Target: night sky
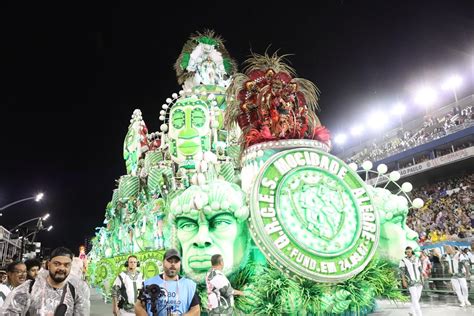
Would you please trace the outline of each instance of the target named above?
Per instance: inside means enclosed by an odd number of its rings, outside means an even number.
[[[5,210],[0,224],[9,228],[22,221],[50,212],[54,230],[40,233],[38,240],[48,247],[66,245],[75,251],[86,236],[93,235],[95,227],[102,225],[106,204],[110,199],[116,180],[126,172],[122,154],[123,141],[133,109],[140,108],[150,131],[158,130],[160,106],[171,94],[180,90],[172,67],[190,33],[208,28],[213,29],[225,39],[228,51],[241,65],[251,50],[262,54],[270,44],[270,53],[279,48],[281,53],[295,54],[289,58],[300,77],[312,80],[322,90],[320,119],[335,134],[357,123],[365,123],[368,110],[377,106],[388,112],[389,106],[399,99],[412,104],[413,88],[422,83],[432,83],[436,88],[449,73],[456,72],[463,76],[465,81],[459,92],[460,97],[474,93],[474,1],[339,1],[313,2],[314,9],[298,1],[261,3],[257,1],[232,1],[230,6],[222,6],[228,2],[196,1],[191,5],[184,2],[169,1],[173,9],[164,8],[155,1],[154,6],[142,6],[132,2],[119,5],[112,1],[94,5],[44,6],[4,6],[0,11],[0,85],[1,125],[0,206],[40,191],[45,192],[45,200],[40,204],[30,201]],[[450,102],[452,95],[443,92],[440,103]],[[410,115],[422,113],[420,108],[410,108]]]

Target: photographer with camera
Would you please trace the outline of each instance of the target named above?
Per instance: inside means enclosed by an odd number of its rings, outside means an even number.
[[[141,289],[143,281],[143,276],[137,269],[139,263],[136,256],[130,255],[125,263],[127,270],[120,273],[115,280],[112,289],[112,297],[113,315],[123,315],[127,316],[131,315],[135,315],[134,304],[137,299],[140,288]]]
[[[191,316],[200,314],[200,302],[197,290],[197,286],[195,282],[184,277],[180,277],[179,274],[181,267],[181,257],[176,249],[168,249],[163,256],[163,265],[164,273],[154,277],[145,281],[138,300],[135,305],[135,311],[137,316],[158,316],[181,315],[186,315]]]
[[[45,315],[66,316],[86,316],[90,315],[90,290],[86,283],[80,279],[70,274],[71,265],[73,257],[73,253],[69,249],[62,247],[58,247],[52,251],[51,258],[48,262],[48,270],[40,272],[34,280],[28,280],[17,287],[10,293],[0,311],[0,315],[18,315],[41,316]],[[16,274],[22,274],[26,279],[26,266],[20,270],[16,271]]]

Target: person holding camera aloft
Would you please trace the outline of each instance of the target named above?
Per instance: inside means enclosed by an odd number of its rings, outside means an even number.
[[[137,316],[160,316],[181,315],[192,316],[200,314],[200,302],[197,290],[197,286],[195,282],[184,277],[180,277],[179,274],[181,267],[181,257],[176,249],[168,249],[163,256],[163,273],[145,281],[138,300],[135,305],[135,311]]]
[[[136,256],[130,255],[125,263],[127,270],[120,273],[117,277],[112,287],[112,297],[113,315],[122,315],[126,316],[131,315],[135,315],[134,304],[137,299],[140,288],[141,289],[143,282],[143,274],[137,270],[139,263]]]

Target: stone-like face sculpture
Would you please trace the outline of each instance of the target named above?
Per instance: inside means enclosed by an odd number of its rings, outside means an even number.
[[[170,144],[169,149],[172,160],[178,164],[188,160],[193,160],[199,154],[210,149],[210,117],[207,103],[195,97],[189,97],[177,101],[170,112],[170,118],[169,131],[168,135],[170,139]]]
[[[248,210],[243,193],[237,185],[218,180],[209,184],[201,186],[191,186],[172,201],[170,214],[173,227],[172,245],[182,251],[182,265],[185,273],[198,282],[202,282],[211,265],[210,259],[213,254],[222,254],[226,263],[224,271],[227,275],[236,270],[245,263],[248,253],[249,236],[247,226],[245,221],[248,216]]]
[[[409,246],[413,248],[414,252],[419,252],[420,248],[417,242],[418,238],[418,234],[407,226],[406,222],[408,211],[408,202],[406,198],[402,196],[398,196],[385,189],[379,188],[374,188],[370,187],[373,197],[374,208],[379,212],[381,227],[381,232],[378,252],[392,262],[397,264],[404,256],[405,247]]]

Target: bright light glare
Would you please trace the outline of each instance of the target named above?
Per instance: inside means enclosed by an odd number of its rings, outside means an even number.
[[[444,90],[453,90],[457,88],[461,85],[463,80],[462,79],[459,75],[452,75],[443,83],[442,88]]]
[[[48,212],[44,217],[43,215],[43,220],[47,220],[45,219],[49,218],[50,214]]]
[[[432,88],[428,87],[423,87],[418,90],[418,91],[415,96],[414,102],[419,105],[428,106],[432,105],[437,99],[437,93]]]
[[[368,124],[371,128],[376,130],[381,129],[386,125],[387,121],[387,115],[379,111],[374,111],[369,117]]]
[[[41,200],[43,198],[44,194],[42,193],[40,193],[36,195],[35,200],[37,202]]]
[[[47,231],[51,231],[53,228],[53,227],[51,224],[47,229]]]
[[[352,136],[360,136],[364,130],[363,126],[361,125],[356,125],[351,128],[350,132]]]
[[[395,104],[392,109],[392,113],[399,116],[403,115],[405,113],[406,107],[403,103],[399,102]]]
[[[347,138],[348,137],[344,134],[339,134],[335,136],[335,142],[338,144],[344,144]]]

